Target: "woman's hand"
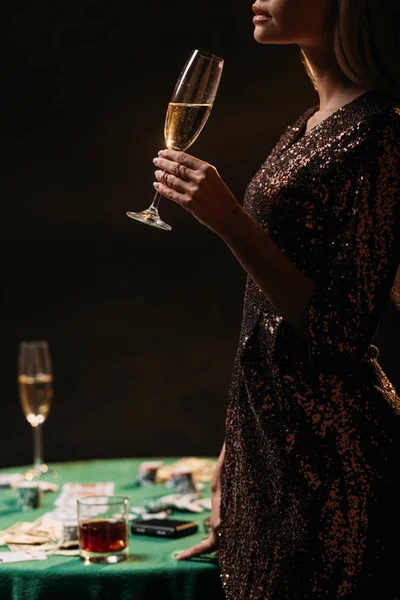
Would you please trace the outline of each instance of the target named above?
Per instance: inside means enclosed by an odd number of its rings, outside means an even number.
[[[224,442],[216,465],[212,475],[211,484],[211,519],[210,517],[211,533],[201,543],[181,552],[175,556],[176,560],[184,560],[203,554],[215,552],[218,555],[219,541],[220,517],[221,481],[221,477],[225,456],[225,442]]]
[[[212,506],[210,522],[211,526],[211,533],[198,544],[186,550],[180,552],[175,556],[176,560],[185,560],[202,554],[206,554],[214,552],[218,555],[219,541],[220,515],[220,505],[221,489],[220,482],[219,483],[211,486],[211,506]]]
[[[197,220],[222,237],[229,234],[233,228],[237,227],[244,211],[231,192],[219,175],[215,167],[209,164],[183,152],[167,149],[159,152],[159,156],[152,161],[159,168],[155,172],[156,181],[153,185],[161,195],[179,204],[194,216]]]

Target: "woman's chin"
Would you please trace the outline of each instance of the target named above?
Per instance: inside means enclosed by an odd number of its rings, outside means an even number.
[[[260,26],[256,26],[254,30],[253,36],[256,42],[263,44],[275,44],[284,43],[278,38],[280,37],[276,35],[271,31],[267,31],[265,27],[263,30]]]

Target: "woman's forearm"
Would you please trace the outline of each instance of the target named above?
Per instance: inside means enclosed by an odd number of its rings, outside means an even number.
[[[221,470],[222,468],[225,457],[225,442],[224,442],[218,459],[217,464],[218,465]]]
[[[212,475],[211,482],[211,491],[214,492],[220,487],[220,479],[223,465],[225,457],[225,442],[224,442],[214,470]]]
[[[231,220],[228,227],[221,236],[248,274],[286,322],[290,324],[296,332],[305,338],[305,312],[311,295],[316,284],[301,272],[285,255],[283,251],[276,245],[260,226],[245,210],[241,208]]]

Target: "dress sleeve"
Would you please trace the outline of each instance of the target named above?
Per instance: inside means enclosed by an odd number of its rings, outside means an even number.
[[[348,201],[350,205],[350,214],[343,233],[338,240],[331,240],[331,244],[337,243],[337,247],[321,278],[316,284],[306,310],[306,334],[310,361],[316,371],[348,373],[357,368],[373,339],[394,282],[400,258],[400,114],[391,123],[381,126],[379,131],[375,129],[362,160],[358,162],[355,170],[356,184],[348,187],[354,191]]]

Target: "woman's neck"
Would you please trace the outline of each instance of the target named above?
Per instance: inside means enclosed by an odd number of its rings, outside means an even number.
[[[312,47],[303,47],[302,49],[311,70],[319,97],[319,113],[328,115],[371,89],[353,82],[348,79],[341,70],[336,58],[333,47],[333,39],[327,39],[322,44]]]

